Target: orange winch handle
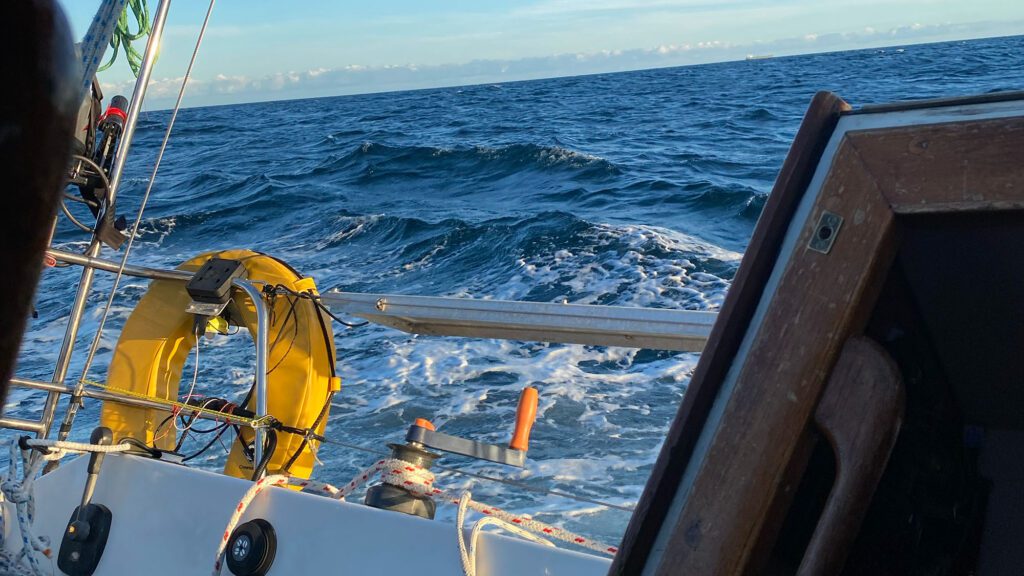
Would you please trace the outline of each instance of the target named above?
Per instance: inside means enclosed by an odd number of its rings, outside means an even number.
[[[509,444],[510,448],[515,450],[528,451],[530,432],[536,418],[538,403],[538,393],[536,389],[532,387],[525,387],[521,393],[516,415],[516,424],[512,439]]]

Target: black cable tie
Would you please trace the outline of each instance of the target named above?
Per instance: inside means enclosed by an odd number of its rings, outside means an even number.
[[[28,444],[28,440],[33,438],[29,436],[23,436],[19,438],[18,444],[20,449],[24,451],[29,451],[33,450],[41,454],[46,455],[53,453],[49,447],[43,446],[33,446]]]
[[[24,451],[35,449],[36,447],[31,446],[27,443],[31,438],[31,436],[24,435],[26,436],[20,436],[18,440],[18,444],[20,449]]]

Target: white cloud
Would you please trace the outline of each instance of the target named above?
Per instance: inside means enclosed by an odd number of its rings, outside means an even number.
[[[750,53],[782,55],[804,53],[812,43],[815,52],[977,36],[978,30],[997,29],[994,23],[926,25],[914,23],[883,30],[867,27],[858,32],[836,33],[810,33],[797,38],[747,44],[735,44],[718,40],[660,45],[649,49],[607,50],[511,60],[480,60],[446,65],[397,64],[378,66],[352,64],[335,68],[319,67],[304,71],[279,72],[259,77],[219,74],[204,80],[192,79],[186,97],[186,105],[199,105],[334,95],[507,81],[674,66],[742,59]],[[183,79],[179,77],[157,79],[151,82],[147,98],[148,107],[158,108],[171,106]],[[128,93],[132,87],[130,82],[103,86],[105,94]]]
[[[555,15],[562,16],[570,13],[624,11],[678,9],[692,10],[697,9],[721,10],[740,3],[734,1],[696,0],[548,0],[529,6],[523,7],[513,12],[514,15],[525,16],[548,16]]]

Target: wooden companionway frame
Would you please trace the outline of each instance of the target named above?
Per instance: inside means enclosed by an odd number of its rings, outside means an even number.
[[[903,216],[1024,210],[1024,94],[1018,93],[861,110],[853,114],[840,98],[823,92],[814,99],[776,183],[644,493],[629,526],[612,574],[740,574],[753,572],[765,542],[774,539],[769,518],[785,490],[785,476],[845,342],[861,334],[900,244],[900,220]],[[823,234],[821,223],[839,217],[842,225],[826,231],[831,237],[824,250],[811,247],[813,236]]]

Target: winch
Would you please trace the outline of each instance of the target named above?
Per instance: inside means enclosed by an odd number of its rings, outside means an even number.
[[[536,418],[538,395],[536,388],[526,386],[521,393],[516,415],[516,423],[512,438],[507,447],[484,443],[438,432],[429,420],[418,418],[407,432],[405,444],[388,444],[393,459],[400,460],[428,470],[441,455],[427,450],[431,449],[521,468],[525,465],[526,454],[528,450],[530,433]],[[365,504],[378,508],[396,511],[433,519],[437,506],[430,497],[417,495],[408,490],[392,484],[381,483],[369,488],[364,499]]]

